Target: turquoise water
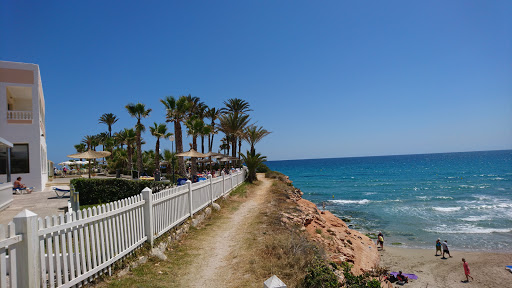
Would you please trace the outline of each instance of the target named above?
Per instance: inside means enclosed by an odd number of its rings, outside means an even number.
[[[278,161],[270,161],[266,164],[273,170],[279,171],[289,176],[295,186],[304,192],[304,198],[320,206],[325,200],[326,208],[339,217],[348,218],[353,228],[365,232],[383,231],[387,244],[400,241],[405,247],[432,248],[437,238],[448,241],[451,247],[461,249],[496,251],[512,251],[512,150],[499,151],[370,157]]]

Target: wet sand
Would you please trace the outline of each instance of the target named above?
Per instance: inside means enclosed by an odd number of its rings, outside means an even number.
[[[505,265],[512,265],[512,253],[470,252],[454,250],[450,251],[453,258],[442,259],[442,256],[435,256],[435,249],[414,249],[400,248],[385,246],[383,251],[380,251],[381,255],[381,266],[390,268],[393,272],[401,270],[404,273],[410,273],[418,275],[418,280],[412,280],[403,286],[404,287],[512,287],[512,273],[505,269]],[[460,282],[466,279],[462,264],[462,258],[465,258],[469,265],[472,277],[476,280],[467,283]],[[394,287],[402,287],[395,284]]]

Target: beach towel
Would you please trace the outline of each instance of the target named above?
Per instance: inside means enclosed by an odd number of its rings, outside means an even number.
[[[409,279],[416,280],[418,279],[418,276],[414,274],[401,273],[403,274],[401,275],[403,275],[409,278]],[[398,274],[398,272],[390,272],[390,274],[394,275],[396,277]]]

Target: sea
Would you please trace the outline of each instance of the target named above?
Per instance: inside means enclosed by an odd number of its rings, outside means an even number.
[[[266,162],[267,166],[288,176],[295,186],[304,192],[303,198],[313,202],[321,209],[325,208],[340,218],[345,219],[349,226],[364,233],[384,232],[385,244],[411,248],[434,248],[436,239],[447,240],[451,248],[466,250],[512,252],[512,150],[496,151],[365,157],[272,161]]]

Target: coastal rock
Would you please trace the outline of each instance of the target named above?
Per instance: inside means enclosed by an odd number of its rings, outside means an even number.
[[[213,203],[212,206],[213,209],[217,211],[220,211],[221,209],[220,205],[216,203]]]
[[[282,225],[289,225],[295,223],[302,225],[301,230],[306,231],[311,239],[323,246],[327,253],[330,260],[339,264],[346,262],[353,264],[352,272],[359,275],[365,271],[369,271],[378,265],[380,261],[380,255],[375,244],[371,239],[359,232],[349,228],[346,223],[328,211],[320,211],[315,204],[302,198],[303,193],[299,189],[293,188],[288,191],[289,199],[297,204],[297,212],[292,215],[286,213],[282,213],[281,218]]]

